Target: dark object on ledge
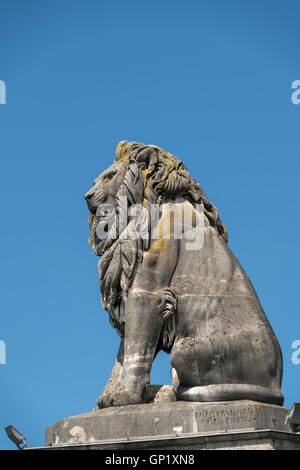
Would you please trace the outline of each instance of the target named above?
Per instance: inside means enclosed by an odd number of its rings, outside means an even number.
[[[286,417],[286,419],[285,424],[289,426],[291,432],[298,433],[300,433],[300,404],[299,402],[295,402],[292,407],[289,413]]]
[[[20,450],[21,450],[27,447],[27,438],[20,433],[14,426],[10,425],[5,427],[5,430],[8,437],[18,448]],[[21,446],[22,444],[22,448]]]

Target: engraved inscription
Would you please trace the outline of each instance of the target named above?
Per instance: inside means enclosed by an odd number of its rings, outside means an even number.
[[[254,409],[251,407],[240,407],[242,408],[237,408],[213,410],[202,410],[197,413],[197,420],[199,428],[204,429],[208,427],[213,427],[214,429],[217,425],[219,429],[228,429],[254,427],[255,425],[256,418]]]

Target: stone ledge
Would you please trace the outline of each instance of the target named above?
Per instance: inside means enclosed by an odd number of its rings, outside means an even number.
[[[102,409],[64,419],[46,429],[46,445],[53,446],[64,444],[92,444],[96,442],[111,441],[118,442],[132,440],[148,440],[154,438],[158,439],[192,436],[202,434],[251,430],[273,429],[279,431],[288,431],[284,421],[289,410],[279,406],[244,400],[231,402],[181,402],[135,405]]]
[[[235,432],[203,433],[198,435],[184,436],[146,437],[142,439],[106,441],[82,444],[65,444],[41,447],[37,448],[30,448],[27,450],[88,450],[117,451],[148,450],[167,450],[174,451],[189,450],[193,451],[204,450],[300,450],[300,434],[286,432],[273,430],[268,430],[242,431],[240,430]]]

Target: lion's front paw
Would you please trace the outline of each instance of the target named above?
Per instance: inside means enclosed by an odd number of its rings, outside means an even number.
[[[111,394],[103,393],[103,394],[99,396],[97,400],[97,404],[98,408],[106,408],[112,406],[111,401]]]
[[[143,395],[138,393],[137,390],[133,391],[120,388],[116,390],[109,395],[103,394],[99,397],[97,403],[99,408],[104,408],[112,406],[122,406],[136,404],[140,404],[144,403]]]
[[[143,399],[142,394],[137,393],[137,391],[128,390],[124,389],[120,389],[116,391],[111,395],[112,406],[120,406],[145,403]]]

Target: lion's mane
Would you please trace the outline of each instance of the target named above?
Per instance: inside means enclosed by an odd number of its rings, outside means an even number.
[[[124,306],[138,263],[142,262],[144,252],[148,250],[151,242],[150,209],[152,204],[159,205],[167,201],[174,200],[180,196],[190,201],[194,205],[203,203],[204,212],[211,226],[223,240],[227,243],[227,231],[220,219],[218,211],[205,195],[200,185],[193,179],[181,161],[169,153],[155,146],[123,141],[118,144],[116,151],[116,161],[123,161],[126,170],[125,178],[116,195],[117,205],[117,211],[115,221],[108,234],[103,251],[103,255],[99,262],[100,287],[102,295],[102,305],[109,313],[111,325],[117,329],[122,338],[124,331]],[[130,222],[123,210],[120,196],[126,197],[128,207],[134,204],[142,204],[148,216],[140,223],[143,233],[142,237],[132,239],[124,236],[124,230],[130,231]],[[165,350],[169,350],[172,345],[173,329],[172,319],[164,323],[161,339]],[[168,291],[161,302],[162,308],[167,309],[172,305],[174,309],[171,292]],[[120,220],[126,224],[120,224]],[[121,232],[118,228],[122,226]]]

